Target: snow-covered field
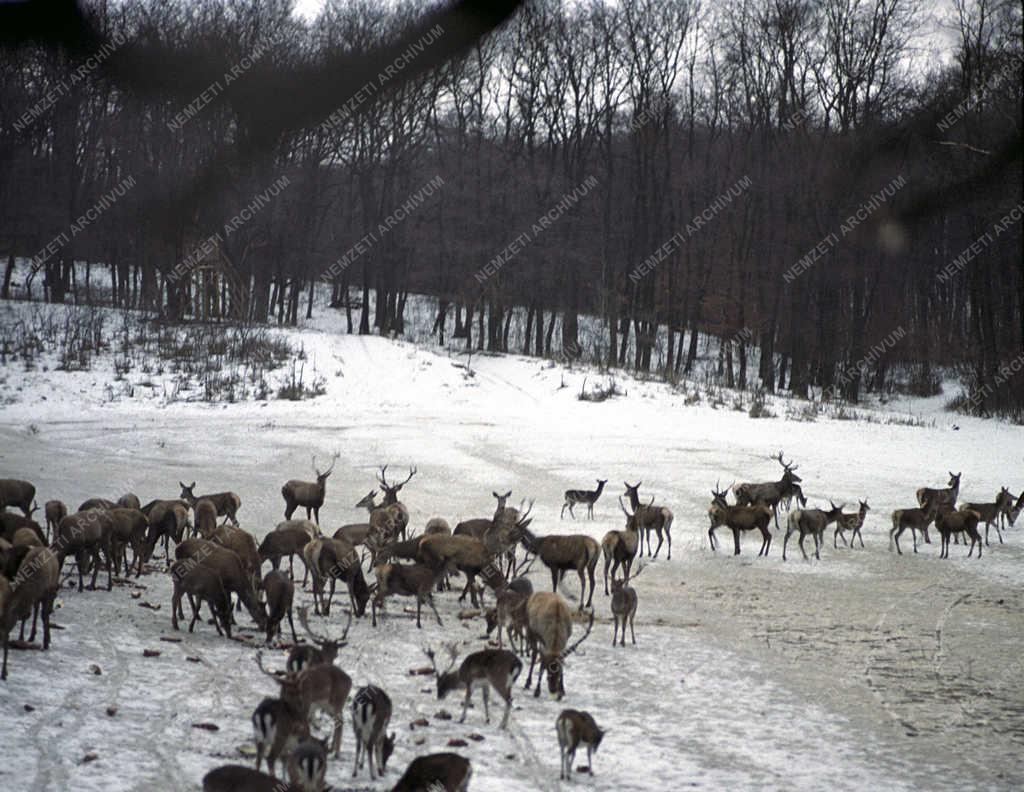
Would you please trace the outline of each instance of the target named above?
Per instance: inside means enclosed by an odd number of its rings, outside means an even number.
[[[452,356],[403,342],[335,334],[336,316],[294,333],[327,378],[327,395],[310,401],[213,405],[138,398],[108,402],[105,367],[74,374],[7,367],[0,388],[0,477],[26,477],[37,485],[39,502],[58,497],[73,507],[90,496],[177,497],[179,480],[198,482],[197,492],[231,489],[242,495],[241,525],[260,537],[282,517],[281,482],[311,476],[310,456],[341,452],[320,517],[326,529],[364,517],[352,505],[373,487],[378,465],[420,471],[402,493],[417,528],[434,515],[454,521],[493,512],[492,489],[536,500],[533,526],[541,533],[583,531],[598,538],[624,521],[615,500],[627,479],[675,511],[672,561],[660,557],[639,579],[638,646],[612,649],[609,600],[598,592],[594,632],[567,664],[564,703],[518,691],[508,732],[484,724],[479,701],[463,724],[434,717],[440,709],[459,714],[458,700],[437,701],[431,678],[408,674],[425,663],[420,648],[458,637],[467,652],[483,646],[481,620],[459,620],[454,594],[438,597],[444,631],[431,620],[419,631],[394,601],[382,628],[358,620],[338,661],[358,685],[374,682],[390,692],[398,741],[386,782],[350,779],[354,745],[347,722],[341,759],[328,769],[335,788],[388,789],[411,758],[465,738],[476,790],[597,789],[1020,789],[1024,783],[1024,551],[1020,522],[976,560],[954,545],[949,561],[938,559],[938,542],[900,556],[886,549],[890,511],[913,505],[917,486],[944,486],[948,470],[963,471],[962,498],[989,501],[1001,485],[1024,489],[1024,428],[941,413],[942,398],[896,405],[932,421],[928,428],[846,421],[752,420],[743,412],[692,405],[661,384],[622,381],[628,395],[597,404],[576,400],[584,374],[516,357]],[[0,790],[197,789],[204,772],[221,763],[252,760],[238,750],[251,741],[250,712],[274,686],[256,670],[254,647],[221,638],[206,624],[170,643],[169,581],[157,566],[141,579],[142,596],[130,598],[131,585],[97,592],[62,590],[51,652],[12,651],[9,680],[0,684]],[[708,548],[706,511],[713,484],[778,477],[770,455],[781,449],[798,463],[811,504],[870,502],[864,550],[826,548],[820,561],[782,560],[780,544],[763,560],[749,536],[738,559],[724,530],[718,554]],[[608,733],[595,761],[595,774],[560,783],[554,719],[563,706],[589,710]],[[558,521],[563,489],[593,485],[595,478],[611,480],[592,520]],[[320,630],[341,631],[341,615],[315,621]],[[534,568],[535,587],[550,586],[546,571]],[[284,652],[270,651],[269,664],[283,666]],[[193,728],[199,722],[215,722],[218,732]],[[576,596],[574,576],[564,593]]]

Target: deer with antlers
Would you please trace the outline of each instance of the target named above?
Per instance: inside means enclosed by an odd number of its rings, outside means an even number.
[[[491,688],[506,702],[500,729],[506,729],[512,705],[512,687],[521,672],[523,664],[514,653],[501,649],[486,649],[472,653],[465,658],[456,672],[452,670],[458,657],[456,644],[447,644],[450,662],[445,671],[439,671],[435,662],[435,652],[431,649],[424,649],[436,675],[438,700],[443,700],[451,691],[464,690],[463,710],[459,722],[464,722],[473,690],[480,688],[484,702],[485,722],[489,724],[489,692]]]
[[[643,554],[644,539],[646,535],[647,551],[650,556],[656,559],[663,542],[663,538],[667,539],[668,549],[667,559],[671,560],[671,528],[673,520],[673,513],[666,507],[653,506],[654,498],[646,505],[641,503],[638,491],[643,481],[639,481],[636,485],[630,485],[624,481],[626,491],[622,494],[628,498],[633,512],[637,519],[637,526],[640,539],[639,553]],[[658,540],[658,545],[652,555],[650,535],[652,531],[656,533]]]
[[[864,546],[861,530],[867,512],[870,508],[866,500],[864,501],[859,501],[859,508],[858,512],[849,514],[843,513],[838,516],[834,533],[834,549],[837,549],[837,538],[842,539],[845,547],[847,544],[844,533],[847,529],[851,531],[851,539],[848,547],[854,548],[854,541],[859,537],[862,549]]]
[[[286,663],[287,672],[296,674],[312,666],[321,664],[332,665],[336,658],[340,648],[347,646],[347,635],[351,626],[352,618],[352,611],[347,611],[348,618],[343,634],[338,638],[331,638],[326,635],[314,633],[308,622],[308,607],[299,607],[299,615],[300,623],[307,634],[312,640],[315,645],[303,644],[293,646],[289,653]]]
[[[306,511],[306,519],[313,519],[319,526],[319,510],[323,505],[326,493],[326,480],[331,474],[340,455],[337,451],[333,456],[330,465],[326,471],[321,472],[317,466],[315,454],[312,458],[312,465],[316,478],[316,482],[311,482],[299,480],[289,480],[281,487],[281,493],[286,503],[284,516],[286,520],[291,520],[296,508],[303,507]]]
[[[540,662],[534,696],[539,697],[542,678],[547,671],[549,693],[560,701],[565,694],[563,668],[564,662],[590,634],[594,621],[594,614],[591,610],[587,628],[582,637],[570,646],[566,646],[572,633],[572,618],[568,603],[557,593],[539,592],[533,594],[527,602],[528,636],[532,647],[530,668],[525,687],[530,688],[534,666],[539,657]]]
[[[771,459],[779,462],[783,469],[782,477],[777,481],[757,483],[742,483],[733,487],[737,505],[766,505],[772,510],[776,529],[780,528],[778,520],[778,505],[784,500],[787,506],[795,496],[802,507],[807,501],[798,485],[803,479],[794,472],[799,468],[791,462],[785,462],[782,450]]]
[[[719,491],[717,481],[716,486],[712,491],[713,499],[708,511],[710,524],[708,535],[712,551],[718,550],[714,531],[719,527],[726,526],[732,531],[734,539],[734,555],[740,555],[740,535],[741,531],[758,530],[761,534],[763,543],[757,555],[767,557],[772,539],[768,526],[772,516],[771,508],[763,504],[752,505],[728,505],[726,498],[728,491]]]
[[[406,530],[409,520],[409,513],[405,505],[398,500],[398,494],[417,472],[417,467],[410,467],[408,476],[402,481],[396,484],[388,484],[386,477],[386,472],[388,465],[384,465],[378,474],[377,479],[384,493],[381,508],[387,510],[390,521],[394,528],[392,537],[400,535],[402,539],[406,539]]]
[[[621,565],[624,574],[628,576],[632,563],[637,553],[639,542],[639,519],[635,513],[629,513],[620,496],[618,502],[626,518],[625,530],[613,530],[606,533],[601,542],[602,553],[604,558],[604,572],[605,594],[609,595],[609,569],[611,566],[611,578],[614,583],[616,573]]]
[[[1000,526],[1005,516],[1007,519],[1013,506],[1013,496],[1007,488],[1002,487],[994,502],[988,503],[966,503],[959,506],[959,511],[971,511],[977,513],[980,521],[985,524],[985,546],[989,545],[989,526],[995,526],[1000,544],[1003,543]]]
[[[604,487],[607,483],[607,480],[596,479],[598,485],[596,490],[578,490],[574,489],[566,490],[564,494],[564,502],[561,510],[560,519],[564,519],[564,511],[568,507],[572,519],[575,519],[573,508],[575,505],[584,504],[587,506],[587,515],[589,519],[593,519],[593,510],[596,502],[602,493]]]
[[[631,634],[632,644],[636,644],[634,625],[634,621],[638,603],[638,595],[630,583],[642,574],[644,567],[640,566],[631,579],[628,575],[619,580],[612,581],[611,609],[614,621],[613,640],[613,647],[615,646],[621,622],[621,641],[620,646],[625,647],[625,631],[628,622]]]
[[[787,529],[784,539],[783,552],[783,560],[786,561],[786,550],[790,535],[797,531],[799,535],[799,546],[805,560],[809,560],[804,545],[804,539],[807,534],[811,534],[814,540],[816,559],[820,560],[820,548],[823,542],[823,535],[828,525],[837,520],[842,513],[842,505],[837,506],[830,500],[830,509],[797,509],[789,513]]]

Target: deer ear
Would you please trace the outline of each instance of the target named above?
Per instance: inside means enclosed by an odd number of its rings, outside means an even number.
[[[179,481],[179,485],[184,489],[187,489],[186,485],[183,482]]]
[[[188,489],[194,489],[196,485],[196,483],[194,480]]]
[[[500,499],[500,497],[496,491],[492,491],[492,496],[496,498],[496,499]]]

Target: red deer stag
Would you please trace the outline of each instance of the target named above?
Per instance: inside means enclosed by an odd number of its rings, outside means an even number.
[[[594,614],[591,610],[588,626],[582,637],[568,648],[567,644],[572,632],[572,616],[568,605],[558,593],[539,592],[532,595],[527,603],[528,635],[532,647],[530,668],[525,688],[530,688],[534,665],[539,656],[540,663],[534,697],[539,696],[542,676],[547,672],[549,692],[560,701],[565,694],[563,667],[565,659],[574,652],[589,635],[593,626]]]
[[[772,511],[776,529],[780,529],[778,518],[778,505],[785,500],[787,507],[795,496],[802,507],[807,504],[801,489],[797,486],[803,479],[795,473],[798,466],[784,460],[783,451],[771,458],[777,461],[783,468],[783,475],[779,481],[756,483],[742,483],[733,487],[737,505],[767,505]]]
[[[712,551],[718,550],[714,531],[719,527],[726,526],[732,531],[734,539],[734,555],[740,555],[740,535],[741,531],[758,530],[762,537],[762,544],[757,557],[768,556],[772,537],[768,526],[772,517],[771,509],[766,504],[748,505],[729,505],[726,500],[728,490],[720,491],[716,488],[712,490],[713,500],[708,510],[709,522],[708,535]]]
[[[465,658],[457,671],[452,671],[458,656],[458,651],[453,643],[448,646],[451,662],[444,672],[439,671],[435,662],[435,655],[432,649],[424,650],[431,663],[436,676],[438,700],[443,700],[451,691],[465,691],[462,713],[459,722],[464,723],[473,690],[480,688],[484,702],[485,722],[489,724],[489,692],[491,688],[505,701],[505,708],[500,728],[506,729],[512,705],[512,687],[522,671],[522,663],[514,653],[500,649],[486,649],[472,653]]]
[[[326,471],[322,472],[317,468],[315,454],[312,458],[312,464],[316,477],[316,482],[310,482],[299,480],[289,480],[280,489],[286,505],[284,514],[285,520],[291,520],[296,509],[300,507],[305,508],[307,521],[312,516],[317,525],[319,525],[319,509],[323,506],[326,492],[326,481],[332,472],[340,453],[334,453],[330,466]]]

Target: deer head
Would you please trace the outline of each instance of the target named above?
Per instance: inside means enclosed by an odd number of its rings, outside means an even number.
[[[458,655],[458,649],[456,643],[447,643],[445,647],[450,657],[450,661],[446,669],[441,673],[436,666],[434,649],[424,648],[423,651],[430,661],[437,680],[437,694],[439,700],[443,699],[448,693],[461,687],[458,673],[453,671]]]
[[[508,500],[513,492],[510,489],[506,494],[501,495],[494,491],[491,492],[493,496],[497,501],[496,511],[500,511],[505,508]]]
[[[720,480],[716,480],[716,484],[711,493],[713,497],[713,503],[716,503],[722,506],[727,506],[728,504],[726,499],[728,492],[731,487],[723,491],[719,490]]]
[[[794,472],[799,468],[791,462],[786,462],[783,457],[783,452],[782,450],[777,454],[771,458],[775,460],[784,468],[783,479],[792,483],[797,483],[803,480]]]
[[[322,472],[318,469],[315,455],[312,455],[312,461],[313,469],[315,473],[318,485],[323,485],[328,477],[330,476],[337,460],[340,456],[340,452],[336,452],[333,456],[330,465],[326,471]]]
[[[830,520],[834,520],[841,516],[844,503],[837,507],[831,500],[829,501],[831,509],[828,512],[828,516]]]
[[[417,470],[415,467],[410,467],[410,472],[406,479],[399,483],[394,485],[389,484],[386,479],[386,470],[389,465],[384,465],[377,476],[378,481],[384,492],[384,505],[390,505],[398,502],[397,494],[412,477],[416,474]]]
[[[866,513],[870,508],[867,501],[865,500],[863,501],[859,501],[859,510],[861,514]]]
[[[548,658],[547,663],[548,688],[550,693],[560,701],[564,695],[563,667],[565,659],[575,652],[582,643],[590,634],[594,623],[594,612],[591,610],[587,629],[580,638],[556,657]]]
[[[179,481],[179,485],[181,486],[181,491],[179,498],[187,501],[191,504],[195,502],[196,498],[194,494],[194,490],[196,483],[194,480],[191,485],[186,486],[183,482]]]
[[[338,649],[347,645],[347,636],[352,620],[352,612],[347,610],[348,618],[343,634],[337,640],[313,632],[308,623],[308,606],[302,606],[298,611],[301,625],[312,640],[321,650],[325,663],[333,663],[337,655]]]
[[[376,490],[371,490],[368,494],[355,504],[355,508],[366,508],[371,511],[377,507],[375,500],[378,494]]]

